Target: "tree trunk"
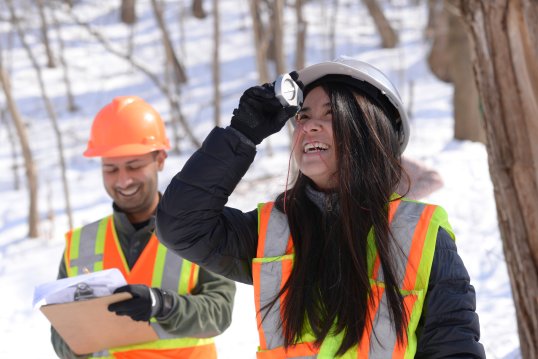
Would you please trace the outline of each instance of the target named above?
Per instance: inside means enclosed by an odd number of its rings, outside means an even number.
[[[261,18],[260,11],[259,0],[249,0],[250,10],[251,13],[255,47],[256,51],[256,60],[260,83],[265,83],[269,81],[269,76],[267,64],[267,51],[269,44],[267,33],[264,29],[263,24]]]
[[[297,26],[296,39],[296,48],[295,52],[296,56],[295,61],[295,69],[297,70],[305,68],[305,57],[306,37],[307,23],[303,17],[302,6],[303,0],[296,0],[295,4],[296,22]]]
[[[38,83],[46,109],[48,115],[55,133],[60,166],[61,175],[64,193],[65,209],[68,220],[69,229],[73,228],[73,219],[70,201],[69,187],[67,177],[67,167],[65,161],[65,153],[63,145],[62,135],[52,103],[47,95],[41,69],[29,45],[26,40],[25,35],[21,26],[17,19],[13,5],[12,0],[8,0],[8,5],[12,20],[13,26],[15,26],[17,33],[22,44],[36,73]]]
[[[0,62],[0,81],[6,100],[7,105],[15,126],[18,138],[20,143],[23,156],[28,187],[29,197],[28,227],[29,229],[28,236],[31,238],[35,238],[39,236],[38,191],[37,173],[30,146],[27,131],[19,112],[15,101],[12,95],[8,76]]]
[[[151,0],[154,14],[157,23],[161,31],[163,44],[166,56],[166,62],[165,67],[171,69],[173,75],[171,78],[173,80],[166,93],[170,104],[172,117],[172,125],[177,127],[177,123],[181,124],[187,135],[198,148],[200,144],[191,130],[189,125],[181,112],[180,101],[181,84],[188,82],[186,72],[182,64],[177,57],[163,16],[163,5],[161,1],[155,0]],[[176,128],[175,133],[174,149],[176,153],[179,153],[179,138]]]
[[[136,10],[136,0],[121,0],[120,18],[122,22],[128,25],[132,25],[136,23],[137,19]]]
[[[0,111],[0,122],[4,123],[6,128],[7,136],[8,137],[11,151],[11,155],[12,163],[11,167],[13,171],[13,182],[14,186],[13,187],[16,191],[20,190],[21,185],[18,170],[19,165],[18,164],[17,147],[15,139],[16,135],[15,135],[7,117],[7,112],[3,107]]]
[[[203,0],[193,0],[192,3],[192,12],[194,17],[198,19],[204,19],[207,15],[203,7]]]
[[[337,54],[336,53],[336,25],[338,16],[339,4],[339,0],[334,0],[333,3],[333,9],[330,18],[328,19],[329,23],[329,45],[330,43],[329,50],[329,58],[332,59],[336,58]]]
[[[389,22],[383,13],[381,8],[377,0],[363,0],[364,4],[366,5],[369,12],[382,39],[382,44],[381,44],[383,48],[393,48],[397,45],[398,41],[398,37],[396,33],[391,26]]]
[[[451,2],[461,10],[472,37],[472,51],[474,55],[474,69],[479,93],[481,97],[486,127],[488,158],[497,207],[499,226],[515,304],[522,358],[538,358],[538,234],[538,173],[538,123],[536,115],[538,111],[538,2],[534,0],[453,0]]]
[[[45,12],[44,0],[37,0],[37,5],[40,18],[41,22],[41,27],[42,39],[45,47],[47,58],[47,67],[52,68],[56,66],[54,58],[50,44],[48,33],[48,28],[49,28]]]
[[[460,140],[467,140],[485,143],[485,133],[482,116],[480,112],[480,102],[473,72],[468,34],[466,30],[461,16],[453,11],[447,11],[449,30],[447,55],[449,66],[450,77],[454,86],[453,102],[454,120],[454,138]]]
[[[425,31],[425,36],[431,43],[431,45],[427,60],[430,69],[435,76],[442,81],[451,83],[452,81],[450,67],[450,59],[448,55],[449,39],[449,29],[448,12],[443,4],[445,0],[429,0],[428,4],[429,10],[429,15],[428,24]]]
[[[220,59],[219,55],[220,37],[220,32],[219,11],[218,0],[213,0],[213,6],[214,24],[213,33],[214,37],[213,46],[213,59],[212,70],[213,79],[214,87],[213,85],[214,95],[214,118],[215,126],[220,127]]]
[[[272,33],[272,46],[275,64],[276,64],[276,74],[282,74],[287,72],[287,68],[285,59],[284,46],[284,32],[283,34],[284,26],[283,14],[284,8],[284,0],[274,0],[272,4],[272,26],[273,30]]]
[[[151,71],[143,64],[139,62],[135,59],[113,47],[107,39],[98,31],[91,27],[89,23],[80,20],[74,12],[70,10],[69,14],[74,21],[79,25],[83,27],[107,50],[111,53],[125,60],[138,70],[145,74],[168,99],[172,109],[180,109],[180,104],[179,93],[174,93],[171,97],[170,92],[168,86],[161,81],[158,76]],[[179,112],[178,119],[177,119],[183,128],[187,136],[191,141],[193,145],[197,148],[201,145],[197,138],[196,138],[184,116]]]
[[[177,57],[175,53],[173,45],[168,31],[166,25],[163,14],[162,4],[156,0],[151,0],[152,5],[155,18],[161,32],[163,44],[166,53],[167,63],[172,67],[175,79],[178,84],[182,84],[187,82],[187,76],[185,70],[183,66]]]
[[[68,106],[67,107],[69,112],[74,112],[78,110],[75,101],[71,86],[71,84],[69,76],[68,65],[65,59],[64,52],[65,54],[65,45],[63,39],[61,30],[61,26],[55,14],[54,8],[51,13],[54,25],[56,29],[59,45],[59,57],[60,63],[62,67],[63,78],[66,88],[66,94],[68,102]]]

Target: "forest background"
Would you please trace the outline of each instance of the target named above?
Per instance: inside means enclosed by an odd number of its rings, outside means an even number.
[[[443,177],[444,187],[425,199],[446,208],[456,234],[458,247],[477,292],[477,308],[481,321],[483,343],[490,358],[521,358],[516,315],[497,217],[493,187],[489,172],[486,139],[473,72],[468,36],[463,25],[443,1],[409,0],[321,0],[299,1],[240,0],[202,1],[170,0],[76,1],[6,0],[0,1],[0,68],[1,72],[0,127],[0,284],[5,296],[0,311],[1,357],[54,358],[49,339],[49,324],[42,314],[30,306],[34,286],[55,278],[63,247],[63,233],[71,227],[86,224],[110,212],[110,201],[102,187],[99,160],[82,158],[94,114],[117,95],[138,95],[154,105],[164,117],[173,147],[159,183],[161,191],[214,125],[226,126],[242,92],[251,85],[274,80],[274,76],[343,54],[372,63],[386,73],[399,89],[412,121],[412,136],[406,154],[436,169]],[[282,191],[287,181],[289,138],[284,130],[260,146],[258,159],[232,196],[229,205],[246,210]],[[233,323],[228,331],[216,339],[221,358],[253,358],[257,343],[252,288],[239,284]],[[29,347],[28,338],[35,338]]]

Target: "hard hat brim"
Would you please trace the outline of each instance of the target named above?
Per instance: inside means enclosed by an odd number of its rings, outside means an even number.
[[[344,75],[362,81],[364,81],[378,88],[384,94],[400,115],[404,134],[403,141],[400,145],[400,153],[403,153],[409,140],[409,134],[410,130],[408,117],[396,88],[381,71],[369,64],[353,59],[336,59],[338,60],[324,62],[312,65],[298,71],[299,79],[306,87],[315,81],[327,75]]]
[[[83,154],[84,157],[119,157],[134,156],[143,155],[154,151],[161,150],[169,150],[171,146],[151,146],[139,144],[126,144],[128,145],[116,146],[109,148],[95,148],[87,149]]]

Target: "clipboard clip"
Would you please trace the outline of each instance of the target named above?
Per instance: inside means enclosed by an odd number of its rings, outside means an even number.
[[[74,301],[86,300],[88,299],[95,298],[94,290],[88,284],[84,282],[81,282],[77,284],[74,294]]]

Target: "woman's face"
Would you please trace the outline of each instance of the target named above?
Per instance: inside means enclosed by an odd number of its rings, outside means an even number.
[[[335,150],[332,126],[332,116],[330,100],[323,88],[318,86],[309,92],[304,101],[303,106],[295,118],[297,123],[293,135],[293,155],[300,171],[312,180],[320,190],[329,190],[335,187],[336,183],[337,162]]]

